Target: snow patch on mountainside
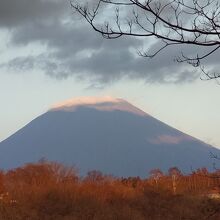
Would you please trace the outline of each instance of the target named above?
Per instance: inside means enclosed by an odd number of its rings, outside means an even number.
[[[192,141],[196,139],[188,135],[177,135],[173,136],[175,135],[163,134],[165,135],[160,135],[155,138],[150,139],[150,143],[158,145],[163,144],[175,144],[173,145],[181,143],[185,141]]]

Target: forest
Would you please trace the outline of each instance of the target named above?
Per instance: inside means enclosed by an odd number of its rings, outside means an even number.
[[[68,167],[58,163],[42,160],[36,163],[31,163],[15,169],[0,172],[0,220],[88,220],[92,219],[97,220],[178,220],[197,220],[199,219],[220,220],[220,174],[219,169],[211,173],[205,168],[199,169],[189,174],[182,174],[180,170],[176,167],[172,167],[165,173],[158,169],[153,170],[147,175],[145,179],[137,177],[121,178],[103,174],[99,171],[93,170],[83,177],[79,176],[77,170],[73,167]]]

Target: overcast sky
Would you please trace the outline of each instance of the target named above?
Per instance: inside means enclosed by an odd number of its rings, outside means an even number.
[[[92,96],[111,95],[115,97],[123,98],[163,121],[189,134],[216,146],[220,146],[219,126],[220,118],[220,103],[218,97],[220,86],[214,81],[202,81],[198,78],[200,73],[186,64],[179,64],[173,61],[176,55],[183,49],[191,54],[192,48],[172,48],[161,53],[153,59],[149,60],[139,57],[136,51],[148,45],[152,51],[158,43],[149,39],[122,38],[115,40],[106,40],[96,33],[81,19],[72,10],[68,0],[0,0],[0,57],[0,101],[1,105],[0,124],[0,140],[3,140],[34,118],[43,113],[54,103],[78,96]],[[220,54],[216,53],[207,62],[208,68],[218,68]]]

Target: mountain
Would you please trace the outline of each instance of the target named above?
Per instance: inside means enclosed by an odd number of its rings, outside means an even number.
[[[213,162],[210,157],[210,152],[220,155],[220,150],[213,147],[180,131],[169,126],[137,108],[126,101],[121,99],[116,99],[109,97],[102,98],[83,98],[71,100],[59,104],[52,107],[49,111],[35,119],[11,136],[0,143],[0,168],[7,169],[16,167],[28,162],[34,162],[44,157],[50,160],[61,162],[68,165],[73,165],[77,167],[82,175],[86,174],[89,170],[99,170],[107,174],[112,174],[116,176],[147,176],[150,170],[155,168],[159,168],[164,171],[171,167],[176,166],[185,172],[190,172],[195,169],[205,167],[212,170]]]

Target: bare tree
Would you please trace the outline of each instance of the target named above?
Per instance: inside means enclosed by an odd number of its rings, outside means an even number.
[[[159,169],[154,169],[150,171],[150,176],[153,180],[154,179],[156,186],[158,186],[158,183],[159,179],[163,177],[163,172]]]
[[[182,51],[177,56],[175,60],[180,63],[185,62],[195,67],[199,67],[207,80],[220,78],[220,74],[213,71],[205,70],[204,66],[201,62],[217,51],[220,47],[220,5],[219,0],[140,0],[91,0],[87,2],[80,0],[70,0],[72,8],[82,16],[83,16],[93,29],[101,34],[108,39],[114,39],[126,36],[141,38],[149,38],[153,37],[160,41],[160,48],[151,53],[147,50],[139,51],[140,56],[152,58],[165,49],[172,46],[176,46],[177,47],[183,45],[189,46],[190,50],[193,46],[193,54],[188,54]]]
[[[171,175],[172,181],[172,183],[173,193],[176,194],[177,185],[177,181],[181,175],[181,171],[176,167],[171,167],[168,171],[170,177]]]

